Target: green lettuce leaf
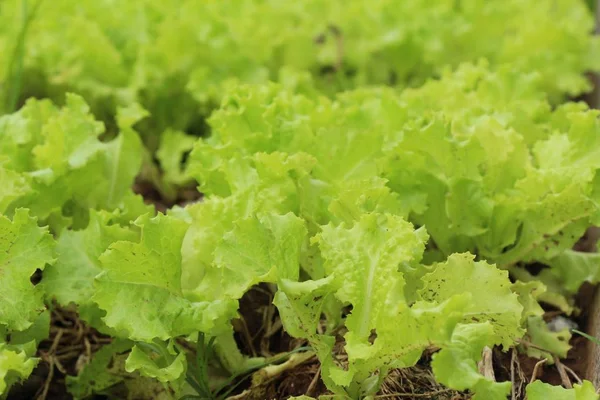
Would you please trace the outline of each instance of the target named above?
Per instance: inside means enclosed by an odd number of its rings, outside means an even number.
[[[197,139],[180,131],[168,129],[160,136],[160,145],[156,153],[156,156],[160,164],[161,169],[163,173],[163,180],[168,183],[179,185],[185,184],[189,182],[190,178],[186,173],[186,163],[184,163],[184,158],[192,149]]]
[[[551,331],[541,316],[530,316],[527,321],[527,325],[528,339],[538,348],[532,347],[527,347],[526,349],[529,356],[541,359],[546,358],[553,364],[553,355],[557,355],[564,359],[571,347],[569,344],[572,334],[568,328],[555,332]]]
[[[186,295],[193,296],[198,293],[202,294],[207,289],[197,290],[207,272],[214,269],[215,251],[225,235],[233,229],[237,221],[267,214],[285,214],[292,212],[300,213],[299,196],[294,176],[303,174],[311,165],[312,159],[301,154],[290,156],[280,153],[266,154],[258,153],[252,163],[239,160],[231,160],[232,171],[231,180],[238,188],[234,194],[226,197],[211,196],[202,202],[188,206],[186,209],[190,217],[191,225],[184,238],[182,251],[183,263],[183,280],[182,287]],[[209,291],[218,290],[219,286],[210,285]]]
[[[512,286],[511,290],[518,295],[519,301],[523,308],[521,323],[524,324],[529,317],[541,316],[545,313],[538,301],[539,296],[544,293],[546,289],[544,285],[540,282],[536,281],[527,282],[517,281]]]
[[[451,341],[447,346],[433,356],[432,368],[436,378],[439,382],[451,388],[459,390],[469,389],[475,393],[473,399],[505,400],[511,391],[511,382],[496,382],[486,378],[478,372],[477,361],[481,359],[481,354],[484,347],[495,340],[496,333],[492,325],[488,321],[483,323],[463,324],[459,325],[453,333]]]
[[[549,260],[547,262],[551,268],[549,272],[558,278],[560,282],[568,292],[575,293],[579,288],[583,282],[597,283],[600,279],[600,254],[596,253],[587,253],[570,250],[565,251]]]
[[[63,232],[57,241],[56,249],[57,257],[56,262],[45,270],[43,280],[41,284],[47,298],[56,300],[60,305],[65,306],[73,305],[77,306],[80,317],[97,328],[103,329],[100,319],[101,312],[91,299],[94,293],[93,281],[96,276],[103,271],[99,257],[112,243],[123,240],[138,240],[139,233],[115,223],[115,216],[104,211],[97,211],[91,210],[88,226],[83,230],[76,231],[70,230]]]
[[[283,216],[273,215],[267,215],[261,218],[253,217],[238,221],[232,231],[226,234],[215,250],[215,268],[209,271],[205,277],[208,287],[221,285],[227,297],[240,298],[252,285],[262,282],[276,282],[282,279],[298,280],[299,276],[299,268],[298,261],[300,248],[306,234],[306,229],[302,220],[292,214],[287,214]],[[218,274],[219,281],[211,281],[210,276],[213,271]]]
[[[130,373],[134,371],[138,371],[144,376],[155,378],[159,381],[165,383],[169,382],[173,386],[181,386],[183,382],[187,368],[187,362],[185,352],[177,350],[175,344],[170,340],[166,345],[157,343],[147,344],[143,343],[135,345],[131,351],[125,363],[125,370]]]
[[[93,300],[107,313],[103,320],[108,326],[116,330],[118,334],[131,339],[150,342],[155,338],[166,340],[170,338],[199,331],[206,332],[221,328],[222,324],[234,315],[235,306],[226,300],[214,299],[210,301],[198,302],[187,300],[183,295],[181,288],[181,245],[188,225],[180,219],[159,214],[157,217],[151,218],[147,215],[141,217],[135,222],[142,230],[140,242],[119,241],[112,244],[100,257],[102,271],[95,279]],[[123,304],[129,305],[124,309]]]
[[[568,389],[558,386],[554,386],[537,380],[526,387],[527,398],[531,400],[553,399],[560,400],[597,400],[599,397],[592,383],[588,381],[584,381],[581,385],[575,384],[573,389]]]
[[[47,310],[37,316],[30,327],[21,331],[11,331],[0,325],[0,398],[5,398],[11,385],[20,380],[25,380],[30,374],[39,361],[35,356],[37,352],[37,348],[41,341],[49,338],[50,318],[50,312]]]
[[[523,336],[524,332],[521,328],[521,322],[523,307],[519,302],[517,295],[511,291],[511,285],[506,271],[501,271],[485,262],[474,262],[474,256],[469,254],[452,254],[445,263],[433,264],[433,271],[423,277],[424,286],[419,292],[421,299],[431,302],[441,302],[455,295],[470,293],[474,300],[465,311],[463,323],[481,323],[491,321],[494,335],[486,335],[493,340],[493,344],[502,346],[506,349],[510,348],[516,340]],[[473,282],[481,282],[480,285],[473,285]],[[503,299],[501,303],[498,299]]]
[[[9,350],[4,343],[0,343],[0,397],[5,394],[7,390],[12,384],[29,376],[37,363],[37,361],[27,356],[25,352]]]
[[[0,327],[4,326],[9,330],[21,331],[30,327],[37,316],[46,309],[42,299],[44,295],[39,285],[34,285],[31,281],[31,277],[37,269],[44,270],[45,266],[55,260],[55,243],[47,228],[38,227],[36,218],[30,216],[29,211],[25,209],[18,209],[11,220],[4,216],[0,215],[0,292],[3,300],[0,304]]]

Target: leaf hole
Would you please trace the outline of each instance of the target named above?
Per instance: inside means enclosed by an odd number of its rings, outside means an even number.
[[[371,329],[370,335],[369,337],[369,341],[371,344],[375,344],[374,343],[377,338],[377,334],[376,329]]]
[[[30,281],[34,286],[40,283],[42,279],[43,274],[42,270],[38,268],[31,276],[30,279]]]

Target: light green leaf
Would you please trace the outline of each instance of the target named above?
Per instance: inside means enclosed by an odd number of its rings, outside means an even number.
[[[213,344],[215,353],[219,360],[219,363],[228,371],[233,375],[234,374],[254,369],[258,365],[262,365],[265,361],[264,357],[246,357],[239,348],[235,338],[233,326],[229,326],[229,331],[216,336]]]
[[[185,173],[186,165],[183,161],[185,155],[191,151],[197,139],[182,132],[169,129],[162,133],[160,145],[156,153],[158,159],[163,173],[163,177],[166,182],[179,185],[183,184],[189,181],[190,177]]]
[[[45,270],[44,277],[42,284],[47,295],[57,300],[59,304],[66,306],[71,303],[82,306],[89,302],[93,292],[93,279],[102,271],[99,257],[112,243],[123,240],[136,240],[139,234],[129,229],[116,225],[111,225],[111,215],[105,212],[99,212],[91,210],[89,225],[84,230],[76,231],[65,231],[58,240],[56,248],[57,256],[56,262]]]
[[[445,263],[433,264],[433,271],[423,277],[424,285],[419,294],[424,301],[441,302],[455,295],[466,293],[470,293],[473,300],[465,312],[463,323],[471,323],[490,322],[495,333],[492,341],[486,344],[502,345],[506,350],[514,344],[516,339],[520,338],[524,332],[520,325],[523,309],[516,294],[512,293],[507,271],[502,271],[484,261],[474,262],[474,256],[469,254],[452,254]]]
[[[571,347],[569,343],[572,335],[568,328],[558,332],[551,332],[542,316],[530,316],[527,321],[527,333],[529,337],[529,341],[534,344],[537,348],[526,346],[527,354],[531,357],[542,359],[547,358],[553,364],[553,354],[565,359]],[[545,351],[540,349],[545,349]]]
[[[333,276],[316,281],[296,282],[284,279],[279,284],[279,289],[275,295],[273,302],[278,308],[283,325],[288,333],[294,337],[307,339],[321,362],[322,376],[328,388],[336,393],[347,393],[331,378],[330,373],[336,366],[332,354],[335,338],[331,336],[319,334],[317,330],[325,303],[333,293],[334,289],[332,285]]]
[[[0,398],[4,399],[13,383],[28,378],[32,371],[39,361],[35,356],[41,341],[48,338],[50,325],[50,312],[46,310],[38,316],[30,327],[22,331],[7,331],[5,327],[0,325]]]
[[[31,373],[37,362],[36,360],[28,357],[24,352],[9,350],[5,344],[0,342],[0,398],[11,385],[19,380],[27,378]]]
[[[57,175],[61,175],[71,168],[76,169],[81,167],[90,162],[101,149],[102,145],[96,138],[105,130],[103,124],[94,119],[86,102],[80,96],[69,94],[66,99],[67,105],[45,121],[41,131],[42,137],[39,144],[33,148],[34,162],[37,170],[51,169]]]
[[[0,182],[2,183],[3,189],[2,194],[0,194],[0,212],[5,213],[12,202],[21,197],[26,195],[31,192],[31,188],[26,177],[10,169],[4,167],[5,161],[3,163],[0,155]]]
[[[48,298],[54,299],[63,306],[76,305],[80,316],[89,323],[100,322],[94,320],[100,311],[91,299],[94,292],[93,283],[95,278],[102,270],[99,257],[112,243],[123,240],[137,240],[139,233],[112,223],[115,217],[107,212],[91,210],[88,226],[84,230],[74,231],[65,231],[58,239],[56,248],[57,256],[56,262],[45,270],[43,280],[41,284]]]
[[[185,374],[187,367],[187,362],[185,352],[176,350],[174,343],[171,341],[165,345],[157,343],[153,343],[150,347],[148,344],[135,344],[125,363],[125,370],[130,373],[134,371],[139,371],[144,376],[155,378],[164,383],[170,382],[176,386],[181,386],[181,379],[185,379]]]
[[[133,128],[134,125],[150,115],[150,113],[145,109],[138,102],[134,102],[122,107],[118,108],[116,117],[118,126],[122,129],[129,128]]]
[[[184,239],[182,254],[183,260],[183,289],[187,296],[204,296],[205,290],[219,290],[219,286],[211,285],[202,289],[198,289],[208,270],[215,270],[213,266],[215,251],[224,236],[233,229],[236,221],[270,213],[283,214],[299,210],[298,190],[294,181],[293,175],[302,173],[310,164],[311,160],[301,154],[290,156],[282,153],[264,154],[260,153],[255,155],[254,160],[233,160],[230,164],[239,180],[239,187],[233,195],[225,197],[212,196],[201,202],[185,207],[191,219],[191,225]]]
[[[384,214],[366,214],[351,228],[324,226],[321,234],[317,238],[322,255],[325,260],[325,270],[329,275],[333,274],[340,287],[335,296],[343,302],[353,304],[353,311],[345,323],[352,334],[352,340],[359,342],[366,342],[371,332],[382,320],[385,307],[384,304],[401,302],[404,280],[398,269],[401,264],[419,258],[424,249],[424,243],[427,238],[424,230],[413,231],[412,225],[398,217]]]
[[[299,274],[299,268],[298,261],[300,248],[306,234],[306,229],[302,220],[290,213],[283,216],[273,215],[267,215],[261,218],[252,217],[237,222],[233,230],[225,235],[215,251],[215,270],[219,275],[226,294],[234,298],[239,298],[254,284],[261,282],[276,282],[282,279],[298,280]]]
[[[521,320],[521,324],[525,325],[529,317],[536,317],[542,316],[545,312],[538,302],[538,299],[546,290],[545,286],[539,281],[533,281],[527,282],[517,281],[512,286],[512,291],[518,295],[520,304],[523,306],[523,311]]]
[[[50,100],[43,100],[29,99],[22,108],[18,112],[0,117],[0,135],[2,139],[0,142],[0,153],[6,158],[7,162],[6,167],[15,171],[24,171],[34,169],[33,162],[32,151],[35,146],[41,142],[43,136],[41,131],[45,123],[50,117],[56,113],[56,109]]]
[[[192,293],[201,284],[207,269],[212,268],[214,256],[214,250],[227,232],[233,229],[233,223],[240,218],[247,217],[245,210],[246,203],[251,205],[249,196],[243,196],[237,195],[224,198],[212,197],[204,201],[186,207],[187,212],[191,218],[191,224],[185,235],[182,245],[182,288],[185,293]]]
[[[135,340],[150,341],[157,338],[165,340],[172,337],[188,334],[199,330],[205,332],[220,328],[222,324],[234,315],[235,305],[230,302],[212,298],[210,302],[193,302],[184,298],[181,289],[181,245],[187,226],[185,222],[177,218],[160,215],[156,217],[142,216],[135,223],[142,228],[141,242],[120,241],[112,244],[100,257],[103,270],[96,278],[94,300],[107,314],[103,319],[108,326],[115,329],[119,334]],[[129,305],[124,309],[123,304]]]
[[[391,192],[384,179],[374,177],[367,180],[352,180],[344,182],[331,188],[333,193],[331,201],[328,206],[324,205],[332,215],[327,217],[335,222],[345,222],[350,223],[359,218],[362,214],[370,212],[383,213],[388,213],[400,216],[404,218],[408,216],[409,209],[397,193]]]
[[[300,271],[298,259],[301,246],[305,240],[306,230],[304,221],[290,213],[283,215],[268,214],[227,221],[217,229],[222,229],[233,223],[232,229],[221,237],[211,238],[217,243],[213,261],[210,253],[202,255],[208,264],[201,271],[199,286],[186,292],[186,297],[202,301],[223,298],[236,302],[254,285],[263,282],[277,283],[285,279],[298,280]],[[225,367],[231,371],[238,371],[244,364],[230,333],[217,336],[216,347]],[[210,228],[212,221],[200,218],[197,222],[201,228]],[[194,273],[198,274],[199,265],[196,264]],[[211,205],[203,204],[198,207]],[[192,268],[194,264],[187,264]]]
[[[111,209],[119,207],[124,198],[132,192],[130,188],[142,165],[142,153],[143,149],[142,144],[137,134],[133,129],[126,127],[122,127],[119,136],[105,145],[101,178],[97,183],[98,185],[97,191],[98,205],[106,209]]]
[[[438,353],[433,356],[432,368],[436,378],[440,383],[457,390],[464,390],[469,389],[475,393],[474,399],[505,400],[510,392],[511,382],[497,382],[487,379],[478,372],[477,363],[481,358],[483,348],[494,340],[495,334],[492,324],[488,322],[469,324],[460,324],[453,333],[451,342]]]
[[[38,315],[46,309],[43,300],[43,293],[39,286],[34,286],[29,279],[37,269],[43,270],[47,264],[54,262],[54,251],[55,243],[47,228],[41,228],[37,226],[37,219],[29,215],[29,211],[24,209],[17,209],[12,220],[0,215],[0,299],[0,326],[4,325],[10,330],[24,330],[31,326]]]
[[[146,201],[141,195],[132,193],[134,191],[130,191],[125,193],[124,197],[120,200],[118,208],[112,210],[112,222],[117,223],[123,226],[128,226],[140,216],[145,214],[156,215],[156,210],[154,206],[151,202],[146,203]]]
[[[50,314],[50,310],[45,310],[35,319],[30,327],[22,331],[14,331],[10,332],[10,337],[4,338],[0,335],[0,341],[4,341],[9,345],[11,349],[17,349],[25,351],[26,354],[33,357],[37,351],[37,347],[41,342],[49,337],[50,326],[51,322]]]
[[[596,253],[589,253],[579,252],[572,250],[565,250],[564,252],[549,260],[547,262],[551,268],[551,273],[559,278],[560,281],[568,292],[575,293],[584,282],[589,282],[593,284],[597,283],[600,279],[600,254]]]
[[[529,384],[526,389],[527,398],[530,400],[544,400],[548,399],[557,400],[597,400],[599,397],[592,383],[588,381],[583,381],[583,383],[574,385],[573,389],[566,389],[560,386],[553,386],[538,380]]]
[[[526,269],[515,266],[510,269],[511,275],[519,281],[527,283],[534,282],[543,285],[544,289],[537,294],[536,300],[553,306],[570,315],[574,310],[574,300],[556,275],[552,274],[549,269],[543,269],[540,273],[535,276],[529,273]]]

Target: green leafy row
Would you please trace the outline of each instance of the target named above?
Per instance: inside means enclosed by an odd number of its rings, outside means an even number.
[[[494,67],[510,64],[522,71],[540,71],[543,89],[554,99],[580,94],[591,86],[582,73],[600,66],[597,39],[592,38],[593,19],[583,1],[559,0],[541,0],[534,3],[517,0],[490,1],[480,0],[461,1],[447,0],[399,2],[385,0],[352,2],[313,0],[293,3],[258,0],[208,2],[199,0],[122,2],[103,0],[84,3],[72,0],[6,0],[0,9],[0,80],[6,88],[0,95],[6,113],[13,111],[19,96],[45,96],[61,101],[66,91],[78,92],[88,101],[97,116],[106,122],[114,121],[116,106],[138,102],[151,112],[151,121],[145,127],[146,142],[153,148],[158,145],[156,135],[169,128],[191,131],[201,131],[201,113],[218,104],[224,89],[238,83],[256,83],[279,79],[287,82],[286,70],[311,73],[320,91],[331,94],[340,90],[375,84],[389,84],[400,87],[421,85],[427,78],[437,76],[445,66],[487,58]]]
[[[375,199],[397,214],[406,216],[417,225],[426,227],[432,238],[427,260],[440,260],[455,252],[469,251],[518,275],[525,280],[531,280],[516,264],[526,262],[541,262],[551,266],[538,279],[562,292],[545,295],[544,300],[568,311],[572,310],[565,297],[575,292],[584,281],[597,281],[598,256],[570,250],[588,226],[599,223],[599,192],[597,171],[600,167],[598,111],[588,109],[583,103],[567,103],[553,109],[540,93],[538,75],[508,70],[492,73],[482,64],[464,66],[418,89],[405,90],[400,96],[386,89],[361,89],[341,94],[334,100],[294,93],[279,86],[243,86],[232,92],[209,120],[213,133],[210,138],[198,140],[190,157],[189,172],[200,182],[204,194],[233,195],[250,182],[252,174],[261,175],[262,153],[283,152],[311,160],[310,178],[299,181],[300,194],[318,198],[321,204],[299,206],[306,219],[318,223],[343,220],[326,214],[331,207],[327,201],[341,192],[351,191],[376,209]],[[336,202],[335,207],[352,219],[360,215],[357,211]],[[369,190],[378,192],[368,198]]]
[[[197,141],[188,166],[205,193],[236,198],[268,171],[278,170],[269,158],[282,151],[311,161],[304,170],[289,175],[297,183],[288,186],[295,197],[290,209],[309,222],[309,232],[320,232],[322,224],[358,221],[365,212],[393,212],[426,226],[432,237],[425,261],[443,260],[453,252],[470,251],[507,269],[522,280],[512,288],[526,305],[521,323],[527,328],[530,341],[565,357],[569,332],[550,333],[541,319],[542,311],[533,299],[538,298],[571,313],[570,296],[584,281],[598,281],[598,256],[569,250],[590,224],[597,223],[598,113],[580,104],[565,104],[554,111],[540,94],[538,77],[508,70],[490,74],[484,66],[466,65],[445,78],[398,96],[390,91],[363,89],[343,94],[333,101],[317,96],[295,94],[276,85],[238,88],[209,119],[214,132],[210,139]],[[321,251],[313,249],[300,265],[315,280],[331,278]],[[546,263],[550,268],[535,279],[518,266],[531,261]],[[421,267],[402,271],[408,284],[419,287],[427,270]],[[322,311],[313,309],[316,298],[308,295],[319,287],[307,285],[304,301],[318,319]],[[311,338],[315,332],[302,321],[305,331],[294,335]],[[409,304],[420,299],[412,290],[405,293]],[[349,396],[359,397],[365,394],[355,387]],[[278,206],[289,204],[289,197],[277,200]],[[331,353],[330,347],[323,350],[322,363]],[[331,390],[339,382],[328,381]],[[457,387],[474,389],[473,384]],[[530,351],[530,355],[541,355],[539,351]],[[344,286],[349,286],[347,271]],[[353,303],[345,297],[342,304]],[[260,193],[276,186],[271,184]]]
[[[63,109],[44,101],[30,101],[21,111],[1,118],[5,182],[9,182],[0,230],[2,361],[5,386],[32,372],[36,344],[47,335],[48,315],[44,305],[53,299],[63,306],[76,305],[83,321],[117,340],[68,385],[77,397],[104,391],[122,381],[124,372],[133,373],[138,384],[151,377],[161,385],[166,398],[214,389],[176,339],[182,337],[193,343],[198,333],[211,338],[221,366],[234,374],[265,362],[243,357],[235,344],[230,320],[236,317],[239,299],[256,283],[276,283],[275,302],[287,333],[307,340],[319,358],[324,382],[340,398],[358,399],[374,395],[390,369],[413,366],[426,348],[440,349],[431,363],[438,381],[457,390],[470,390],[481,398],[504,398],[511,391],[509,382],[495,382],[479,374],[477,366],[483,347],[513,348],[525,333],[536,346],[564,357],[569,333],[553,334],[544,325],[536,298],[571,311],[569,294],[585,281],[598,281],[597,257],[569,250],[588,225],[597,221],[598,113],[573,102],[553,109],[541,94],[538,74],[525,75],[507,68],[494,73],[482,64],[466,65],[438,80],[399,94],[387,89],[358,89],[329,99],[310,89],[310,80],[296,92],[278,84],[241,86],[228,94],[210,120],[213,136],[196,141],[189,163],[189,174],[201,182],[206,200],[156,216],[128,189],[140,167],[143,150],[131,125],[145,114],[137,107],[122,110],[118,135],[112,140],[101,140],[102,125],[93,120],[85,103],[74,95]],[[546,262],[549,272],[535,278],[526,274],[519,264],[531,261]],[[343,365],[332,350],[341,338],[347,359]],[[37,270],[44,270],[41,284],[33,285],[29,278]],[[533,383],[531,393],[560,390]],[[575,392],[592,398],[587,383]],[[113,369],[111,359],[131,350]],[[522,280],[511,284],[507,270]],[[468,251],[499,266],[476,260]],[[576,262],[581,272],[575,276],[570,267]]]

